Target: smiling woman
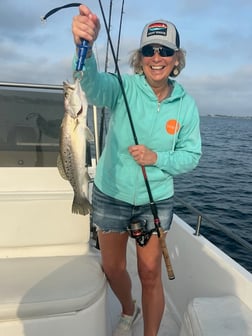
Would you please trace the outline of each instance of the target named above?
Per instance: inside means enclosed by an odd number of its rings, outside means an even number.
[[[128,239],[128,232],[134,224],[142,223],[142,234],[148,234],[148,241],[142,245],[137,244],[137,254],[138,272],[142,287],[142,308],[144,324],[144,336],[157,336],[164,309],[164,297],[161,276],[162,252],[160,246],[159,229],[166,232],[170,229],[173,204],[173,175],[189,171],[197,166],[201,153],[201,145],[198,110],[194,101],[176,81],[168,78],[177,76],[185,64],[184,54],[181,50],[179,34],[173,23],[163,20],[155,20],[144,26],[139,48],[136,55],[141,72],[123,76],[98,71],[96,60],[92,51],[87,57],[81,85],[90,104],[108,107],[111,112],[110,123],[106,144],[97,166],[93,191],[93,222],[97,228],[103,268],[111,287],[121,304],[122,316],[112,336],[131,336],[134,325],[141,316],[140,307],[133,300],[131,290],[131,280],[126,268],[126,250]],[[83,5],[79,8],[80,14],[74,17],[72,27],[75,44],[79,45],[82,39],[87,40],[92,47],[100,31],[100,19],[87,7]],[[156,221],[162,218],[162,226]],[[77,60],[75,55],[73,69]]]

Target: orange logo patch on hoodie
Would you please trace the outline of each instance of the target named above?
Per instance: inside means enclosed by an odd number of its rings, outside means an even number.
[[[172,120],[168,120],[166,124],[166,129],[167,133],[168,133],[172,135],[173,135],[179,131],[180,127],[180,125],[177,120],[171,119]]]

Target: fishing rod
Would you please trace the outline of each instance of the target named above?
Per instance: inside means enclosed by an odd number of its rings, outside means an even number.
[[[104,132],[103,131],[105,123],[105,107],[103,107],[101,111],[100,127],[99,142],[99,146],[100,150],[102,150],[103,144],[103,136]],[[118,32],[117,47],[116,54],[116,58],[118,62],[119,59],[119,54],[120,44],[121,32],[123,15],[124,1],[125,0],[122,0],[121,9],[120,20]],[[110,0],[109,17],[108,24],[109,30],[110,32],[111,26],[111,20],[112,14],[113,0]],[[109,45],[109,41],[107,40],[106,50],[105,67],[105,72],[107,72],[108,68],[108,59]],[[116,69],[114,71],[116,74]]]
[[[105,122],[105,107],[103,107],[101,111],[100,127],[99,140],[99,146],[100,150],[102,150],[103,144],[103,137],[104,131],[103,133]],[[118,32],[117,47],[116,53],[116,57],[117,61],[119,60],[119,56],[120,42],[122,25],[123,13],[124,4],[124,0],[122,0],[121,9],[120,20]],[[110,0],[109,17],[108,24],[109,30],[110,32],[111,26],[112,10],[113,4],[113,0]],[[109,41],[107,40],[106,50],[105,67],[105,72],[107,72],[108,68],[108,59],[109,45]],[[116,74],[116,69],[114,71]]]
[[[109,56],[108,58],[109,54],[109,42],[107,39],[106,49],[105,66],[105,67],[104,71],[107,72],[108,68]],[[108,24],[109,30],[109,32],[111,28],[112,12],[113,4],[113,0],[110,0],[109,13],[109,20]]]
[[[141,164],[141,168],[145,183],[148,195],[150,202],[150,206],[154,220],[155,229],[156,229],[165,263],[169,279],[171,280],[175,279],[175,277],[169,255],[165,239],[165,234],[161,226],[160,220],[158,216],[157,206],[154,201],[148,179],[145,167]],[[99,3],[104,23],[108,38],[113,58],[115,63],[115,67],[117,74],[122,93],[125,104],[128,117],[134,140],[136,145],[139,144],[135,129],[133,122],[132,117],[124,87],[117,60],[110,34],[103,8],[101,0],[99,0]]]
[[[101,153],[101,151],[103,147],[104,130],[105,120],[105,107],[102,107],[101,114],[100,123],[99,142],[99,149]],[[104,71],[107,72],[108,70],[108,66],[109,56],[108,58],[109,50],[109,42],[107,39],[106,47],[105,60],[105,64]],[[111,26],[112,11],[113,5],[113,0],[110,0],[109,13],[109,20],[108,24],[109,30],[110,32]]]
[[[119,59],[119,54],[120,44],[121,32],[122,24],[124,5],[124,0],[122,0],[121,9],[120,21],[118,35],[117,47],[116,56],[117,62]]]

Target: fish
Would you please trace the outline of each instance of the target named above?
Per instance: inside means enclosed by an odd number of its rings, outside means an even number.
[[[86,163],[86,153],[87,141],[93,141],[94,137],[91,131],[87,126],[87,116],[88,104],[85,93],[81,87],[79,79],[76,79],[74,83],[63,82],[64,98],[64,106],[65,110],[60,129],[59,154],[57,164],[60,174],[64,179],[68,180],[72,187],[74,194],[72,205],[72,213],[84,215],[90,214],[92,207],[86,195],[85,190],[90,179]]]

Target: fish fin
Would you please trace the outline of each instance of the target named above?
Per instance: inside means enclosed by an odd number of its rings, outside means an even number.
[[[92,209],[92,207],[89,201],[86,197],[79,197],[76,195],[74,195],[74,197],[72,205],[72,213],[76,214],[80,214],[85,216],[86,215],[90,213]]]
[[[86,140],[89,141],[94,141],[94,136],[91,131],[88,127],[85,127],[85,132]]]
[[[60,153],[57,158],[57,167],[60,174],[63,179],[68,180],[68,178],[65,172],[65,170],[63,164],[62,159],[60,155]]]

